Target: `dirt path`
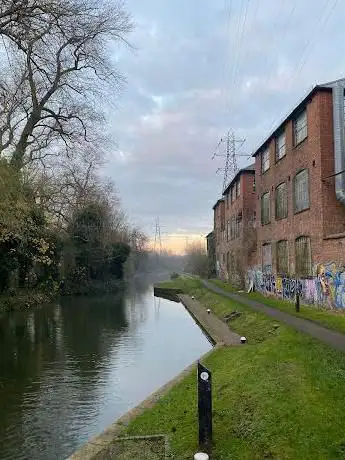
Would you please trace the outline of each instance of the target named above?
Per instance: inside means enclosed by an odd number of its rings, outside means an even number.
[[[238,294],[227,292],[211,283],[202,279],[203,285],[208,289],[214,292],[222,295],[230,299],[247,306],[254,310],[262,312],[298,330],[308,334],[329,345],[341,351],[345,351],[345,335],[341,333],[328,329],[311,321],[297,317],[268,306],[264,304],[247,298]]]

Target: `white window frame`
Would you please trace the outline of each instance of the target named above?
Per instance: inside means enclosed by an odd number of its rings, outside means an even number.
[[[307,138],[308,132],[308,128],[307,113],[306,109],[298,115],[294,121],[294,144],[295,146],[299,144],[306,138]]]
[[[262,152],[261,157],[261,169],[262,173],[265,173],[270,167],[270,151],[268,147],[267,149]]]
[[[283,158],[286,154],[286,138],[285,131],[283,131],[277,136],[276,141],[276,160],[278,161]]]

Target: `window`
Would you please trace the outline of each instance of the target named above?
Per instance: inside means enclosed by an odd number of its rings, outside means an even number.
[[[286,183],[282,183],[276,187],[275,202],[275,215],[276,219],[279,219],[286,218],[288,214],[287,201],[287,187]]]
[[[235,198],[234,187],[231,187],[231,202],[233,202]]]
[[[230,220],[228,220],[227,223],[227,241],[229,241],[230,237]]]
[[[288,272],[288,241],[286,240],[282,240],[277,242],[277,272],[280,274],[287,274]]]
[[[240,195],[240,178],[236,183],[236,197],[239,197]]]
[[[231,239],[235,239],[236,231],[236,219],[234,215],[231,219]]]
[[[294,121],[294,144],[297,145],[304,140],[307,136],[307,113],[305,109]]]
[[[262,173],[266,172],[269,168],[270,166],[270,162],[269,149],[267,148],[266,150],[262,152],[262,158],[261,156],[262,164]]]
[[[297,238],[295,242],[295,247],[296,269],[296,276],[308,276],[312,274],[311,251],[310,238],[307,236],[302,236]]]
[[[295,176],[294,181],[294,210],[296,213],[309,208],[309,183],[308,170],[307,169],[301,171]]]
[[[243,214],[239,213],[236,218],[236,228],[235,230],[236,238],[239,238],[240,236],[241,225],[242,219],[242,215]]]
[[[263,273],[271,273],[272,271],[272,257],[271,244],[267,243],[262,246],[262,269]]]
[[[263,194],[261,198],[261,222],[263,225],[269,223],[270,221],[270,195],[268,191],[267,193]]]
[[[286,153],[285,134],[285,132],[282,132],[276,139],[276,159],[277,161],[284,157]]]

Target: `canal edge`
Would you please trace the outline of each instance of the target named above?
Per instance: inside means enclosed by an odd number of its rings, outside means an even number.
[[[118,419],[101,433],[92,438],[85,444],[71,455],[67,460],[91,460],[103,450],[107,448],[114,440],[120,436],[131,421],[142,414],[145,410],[150,409],[177,384],[190,374],[195,369],[198,361],[205,359],[217,350],[225,346],[235,346],[241,344],[240,336],[229,329],[228,325],[211,312],[208,312],[202,304],[188,295],[184,295],[180,290],[163,288],[158,294],[169,295],[175,296],[176,300],[181,302],[193,319],[202,330],[214,346],[213,348],[179,373],[179,374],[161,387],[132,409]]]
[[[135,407],[126,413],[114,422],[100,434],[93,437],[89,441],[74,452],[67,460],[91,460],[103,450],[113,443],[114,439],[119,437],[123,432],[130,422],[142,414],[145,410],[153,408],[155,404],[171,390],[175,385],[179,383],[194,370],[196,370],[197,361],[205,359],[216,351],[224,346],[222,343],[217,344],[210,350],[184,369],[176,376],[158,389]],[[166,436],[166,433],[159,436]]]

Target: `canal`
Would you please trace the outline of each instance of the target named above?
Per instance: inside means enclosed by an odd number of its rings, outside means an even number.
[[[209,342],[181,304],[153,297],[153,286],[146,283],[137,283],[124,294],[110,295],[99,298],[86,297],[64,298],[53,304],[30,312],[10,314],[0,318],[0,460],[27,459],[41,460],[65,459],[92,436],[97,434],[196,359],[212,347]]]

